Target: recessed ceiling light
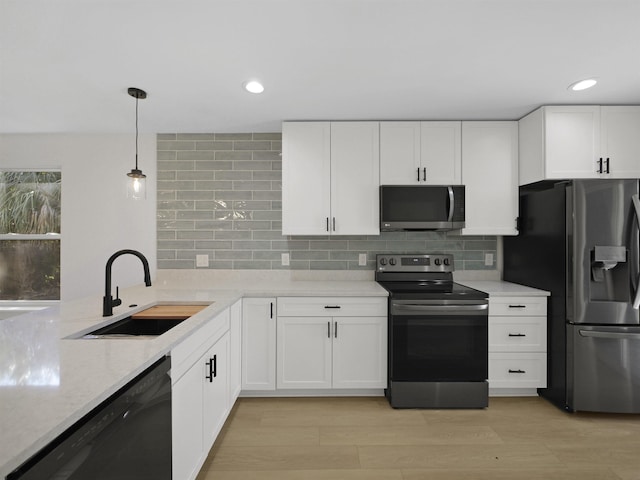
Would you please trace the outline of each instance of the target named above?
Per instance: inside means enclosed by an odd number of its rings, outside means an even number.
[[[587,79],[576,82],[572,84],[567,88],[570,90],[575,91],[579,91],[587,89],[592,87],[597,84],[597,80],[592,78],[591,79]]]
[[[259,82],[255,80],[251,80],[253,81],[248,81],[243,84],[244,89],[249,92],[252,93],[257,93],[255,94],[262,93],[264,90],[264,86]]]

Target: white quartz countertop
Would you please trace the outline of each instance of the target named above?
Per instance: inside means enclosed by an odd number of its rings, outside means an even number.
[[[508,282],[502,281],[474,280],[463,280],[457,282],[463,285],[479,290],[494,296],[549,296],[550,292],[530,287]]]
[[[386,296],[387,292],[374,281],[333,280],[309,281],[283,278],[265,279],[256,274],[252,280],[225,276],[193,278],[175,271],[170,271],[157,280],[152,287],[137,286],[121,290],[122,305],[114,308],[114,316],[102,318],[102,296],[61,303],[57,306],[0,321],[0,479],[4,477],[127,383],[216,315],[244,296]],[[147,339],[111,339],[89,340],[72,338],[159,303],[208,304],[207,308],[160,336]]]

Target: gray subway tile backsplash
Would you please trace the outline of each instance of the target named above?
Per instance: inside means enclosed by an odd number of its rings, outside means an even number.
[[[484,254],[491,253],[496,259],[497,239],[493,236],[463,237],[443,232],[385,232],[377,236],[319,236],[291,237],[281,235],[282,201],[281,133],[170,133],[157,135],[158,163],[158,202],[157,207],[158,269],[195,269],[195,256],[208,254],[210,269],[339,270],[374,270],[376,253],[416,253],[441,252],[454,254],[456,270],[485,270],[497,267],[484,265]],[[281,253],[290,253],[290,266],[281,266]],[[367,253],[367,265],[358,265],[359,253]]]

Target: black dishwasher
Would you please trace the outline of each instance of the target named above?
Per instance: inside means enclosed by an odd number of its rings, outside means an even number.
[[[59,480],[156,480],[171,479],[172,472],[171,455],[171,400],[170,357],[166,356],[157,362],[109,398],[9,475],[6,480],[54,479]]]

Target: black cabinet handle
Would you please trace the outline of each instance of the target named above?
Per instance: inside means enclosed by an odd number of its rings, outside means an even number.
[[[338,321],[334,322],[334,338],[337,338],[337,322]]]
[[[525,371],[520,369],[516,370],[509,369],[508,372],[508,373],[512,373],[523,374],[527,372]]]
[[[423,170],[423,181],[426,181],[426,167],[424,167]]]
[[[210,358],[206,363],[206,364],[208,368],[208,374],[204,377],[211,383],[213,380],[213,378],[212,361]]]
[[[336,230],[336,220],[334,216],[332,219],[332,226],[334,233]]]
[[[417,171],[417,180],[419,183],[420,179],[420,169],[418,166]]]
[[[273,316],[273,302],[270,302],[270,317],[272,320]]]
[[[326,231],[329,232],[329,217],[326,217]]]
[[[214,354],[212,361],[213,368],[212,375],[213,377],[217,377],[217,354]]]
[[[609,158],[607,157],[605,161],[606,165],[606,171],[605,173],[609,174],[610,172],[609,164],[610,164]]]
[[[327,309],[339,309],[342,307],[339,305],[325,305],[324,308]]]
[[[526,337],[526,334],[519,333],[515,334],[509,333],[508,336],[511,337]]]
[[[601,158],[599,158],[598,162],[598,166],[597,173],[603,174],[603,159]]]
[[[327,335],[329,339],[330,337],[330,321],[328,321],[327,324]]]
[[[509,308],[526,308],[526,305],[517,305],[513,304],[515,305],[510,304],[508,307]]]

